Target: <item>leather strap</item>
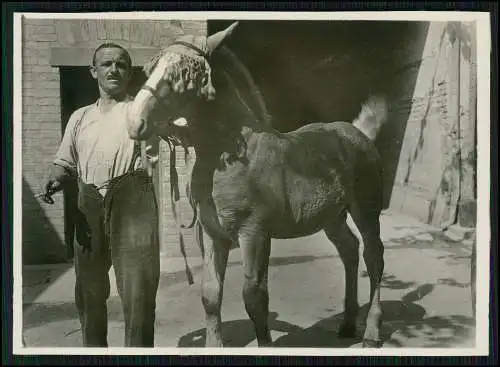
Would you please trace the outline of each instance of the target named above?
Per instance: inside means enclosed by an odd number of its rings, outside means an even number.
[[[171,45],[181,45],[186,47],[198,53],[198,54],[206,59],[208,59],[208,54],[199,48],[187,42],[181,41],[180,40],[172,43]]]

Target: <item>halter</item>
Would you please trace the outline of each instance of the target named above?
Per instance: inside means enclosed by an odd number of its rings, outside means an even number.
[[[159,136],[159,138],[168,144],[170,152],[170,164],[171,196],[172,213],[175,221],[178,227],[178,232],[180,243],[181,252],[184,258],[186,274],[190,285],[194,284],[193,276],[191,271],[187,262],[187,256],[185,250],[185,246],[184,237],[182,233],[182,228],[192,228],[197,221],[197,209],[192,205],[194,214],[192,222],[188,226],[180,224],[178,221],[178,214],[176,208],[176,204],[180,199],[178,176],[175,165],[176,161],[176,153],[175,144],[170,137]],[[200,56],[204,58],[208,63],[208,54],[199,48],[187,42],[181,41],[175,41],[170,45],[181,45],[196,52]],[[169,107],[162,97],[161,98],[156,90],[144,83],[141,87],[141,89],[150,92],[153,97],[160,103],[167,108]],[[145,149],[145,141],[141,141],[141,159],[147,164]],[[201,247],[203,248],[203,239],[197,232],[197,237]],[[185,147],[185,161],[187,157],[187,150]],[[150,175],[150,168],[148,164],[148,172]]]
[[[204,59],[208,61],[209,56],[208,53],[205,52],[199,48],[187,42],[181,41],[180,40],[172,43],[171,45],[182,45],[198,53],[198,56],[202,56]]]
[[[179,40],[172,43],[171,46],[174,45],[181,45],[186,47],[194,51],[200,56],[203,57],[208,63],[208,57],[209,57],[208,53],[205,52],[199,48],[187,42],[181,41]],[[168,107],[166,103],[164,101],[158,94],[157,90],[145,84],[144,83],[141,87],[142,90],[146,90],[150,92],[158,102],[162,103],[164,106]]]

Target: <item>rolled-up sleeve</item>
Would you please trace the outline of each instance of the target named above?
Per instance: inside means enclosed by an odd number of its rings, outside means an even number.
[[[83,116],[83,110],[79,109],[71,115],[65,130],[62,140],[54,158],[53,163],[59,166],[61,166],[75,173],[77,172],[77,154],[75,142],[76,132],[78,123]]]

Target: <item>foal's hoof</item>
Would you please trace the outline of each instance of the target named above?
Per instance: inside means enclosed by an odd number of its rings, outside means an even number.
[[[362,347],[365,348],[381,348],[382,346],[382,341],[378,340],[364,339],[363,342]]]
[[[216,340],[214,341],[208,341],[205,343],[205,347],[208,348],[223,348],[224,346],[222,341],[220,340]]]
[[[259,340],[257,340],[257,344],[259,348],[266,347],[272,347],[273,342],[272,341],[272,340],[269,335],[269,337]]]
[[[352,338],[356,337],[356,326],[352,325],[342,325],[339,330],[338,332],[338,336],[341,338]]]
[[[266,342],[258,343],[258,347],[261,348],[272,347],[273,343],[270,341],[271,342]]]

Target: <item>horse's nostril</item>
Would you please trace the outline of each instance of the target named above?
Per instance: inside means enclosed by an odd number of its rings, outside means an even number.
[[[207,97],[207,100],[210,101],[214,100],[216,96],[216,94],[215,90],[209,90]]]

